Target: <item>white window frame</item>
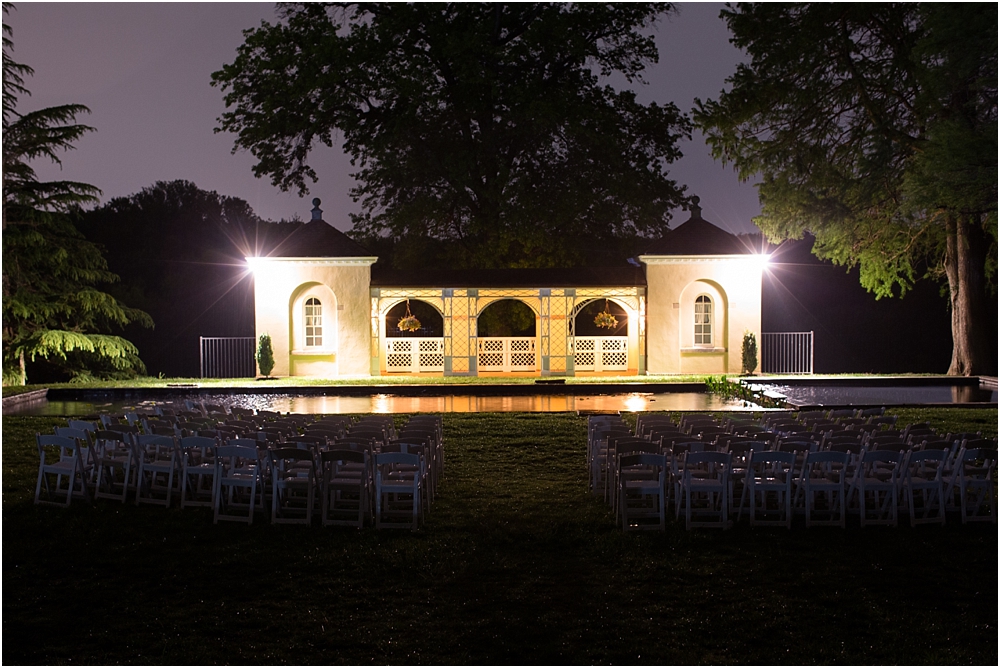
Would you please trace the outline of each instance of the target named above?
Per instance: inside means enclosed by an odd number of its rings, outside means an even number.
[[[313,296],[309,296],[304,300],[303,307],[304,345],[306,349],[319,349],[323,348],[323,338],[324,334],[323,317],[323,306],[322,301],[317,297]]]
[[[714,302],[710,295],[702,293],[695,298],[694,305],[694,343],[695,347],[713,347],[714,335],[713,329],[715,321],[713,304]],[[707,304],[707,310],[704,308]]]

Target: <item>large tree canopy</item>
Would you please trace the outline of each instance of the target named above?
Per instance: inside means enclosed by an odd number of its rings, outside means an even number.
[[[653,39],[641,31],[671,9],[669,4],[314,3],[283,6],[283,22],[249,30],[234,62],[213,75],[231,110],[221,116],[221,130],[236,133],[235,148],[248,150],[259,160],[253,171],[282,188],[304,193],[317,176],[307,161],[315,146],[341,140],[358,171],[352,196],[364,206],[354,221],[356,232],[367,236],[388,235],[398,240],[430,238],[455,241],[462,252],[452,260],[460,266],[568,265],[580,257],[572,242],[585,238],[592,244],[636,234],[664,232],[671,209],[684,202],[683,189],[667,176],[667,165],[679,157],[678,140],[689,135],[689,123],[674,105],[639,104],[634,93],[602,84],[600,75],[620,74],[629,82],[640,80],[644,67],[658,58]]]
[[[948,281],[954,346],[949,374],[996,373],[996,321],[988,302],[987,283],[995,284],[997,241],[997,4],[888,4],[740,4],[721,13],[733,33],[732,41],[750,57],[728,81],[733,86],[716,101],[698,102],[695,120],[706,132],[716,156],[733,163],[745,180],[758,176],[762,215],[755,221],[771,240],[801,237],[807,230],[816,236],[815,253],[840,265],[860,266],[861,283],[879,297],[905,293],[922,275]]]
[[[90,111],[80,105],[62,105],[22,114],[16,110],[19,95],[28,95],[23,78],[32,74],[31,68],[12,59],[11,27],[3,24],[3,383],[25,383],[26,361],[42,357],[72,376],[135,374],[144,370],[135,346],[126,339],[107,333],[135,321],[149,327],[153,324],[146,313],[128,307],[94,286],[118,280],[109,270],[99,249],[78,232],[67,213],[83,204],[94,202],[99,191],[92,185],[65,181],[39,182],[30,161],[44,157],[60,163],[59,155],[92,128],[75,122],[78,115]],[[3,10],[5,16],[11,7],[5,2]]]

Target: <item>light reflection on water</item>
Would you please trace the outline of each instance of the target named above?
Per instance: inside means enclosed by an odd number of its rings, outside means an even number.
[[[791,404],[800,406],[909,405],[986,402],[984,403],[997,403],[997,391],[972,385],[881,386],[841,385],[821,386],[799,385],[762,384],[761,386],[786,396]]]
[[[400,396],[385,394],[366,396],[332,396],[267,394],[197,395],[191,401],[288,413],[313,414],[493,412],[664,411],[744,410],[743,403],[729,401],[707,393],[680,392],[676,393],[640,393],[583,396],[565,395],[487,396],[458,395],[446,396]],[[65,401],[45,401],[26,407],[16,413],[36,415],[84,415],[98,413],[118,413],[130,410],[151,411],[156,405],[184,409],[184,398],[179,396],[153,401],[103,402]]]

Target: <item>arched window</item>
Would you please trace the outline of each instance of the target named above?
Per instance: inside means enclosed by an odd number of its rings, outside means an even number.
[[[311,297],[305,301],[304,310],[305,347],[322,347],[323,343],[323,322],[322,305],[319,299]]]
[[[695,300],[694,323],[694,344],[697,346],[707,346],[712,345],[713,312],[712,301],[710,297],[706,295],[699,295]]]

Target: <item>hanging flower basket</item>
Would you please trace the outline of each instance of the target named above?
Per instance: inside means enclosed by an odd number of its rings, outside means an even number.
[[[605,310],[597,315],[594,320],[595,326],[602,328],[614,329],[618,324],[617,319],[609,311],[607,301],[606,302]]]
[[[419,320],[414,316],[410,312],[408,301],[407,300],[406,315],[399,320],[397,326],[399,331],[410,332],[417,332],[422,326]]]

